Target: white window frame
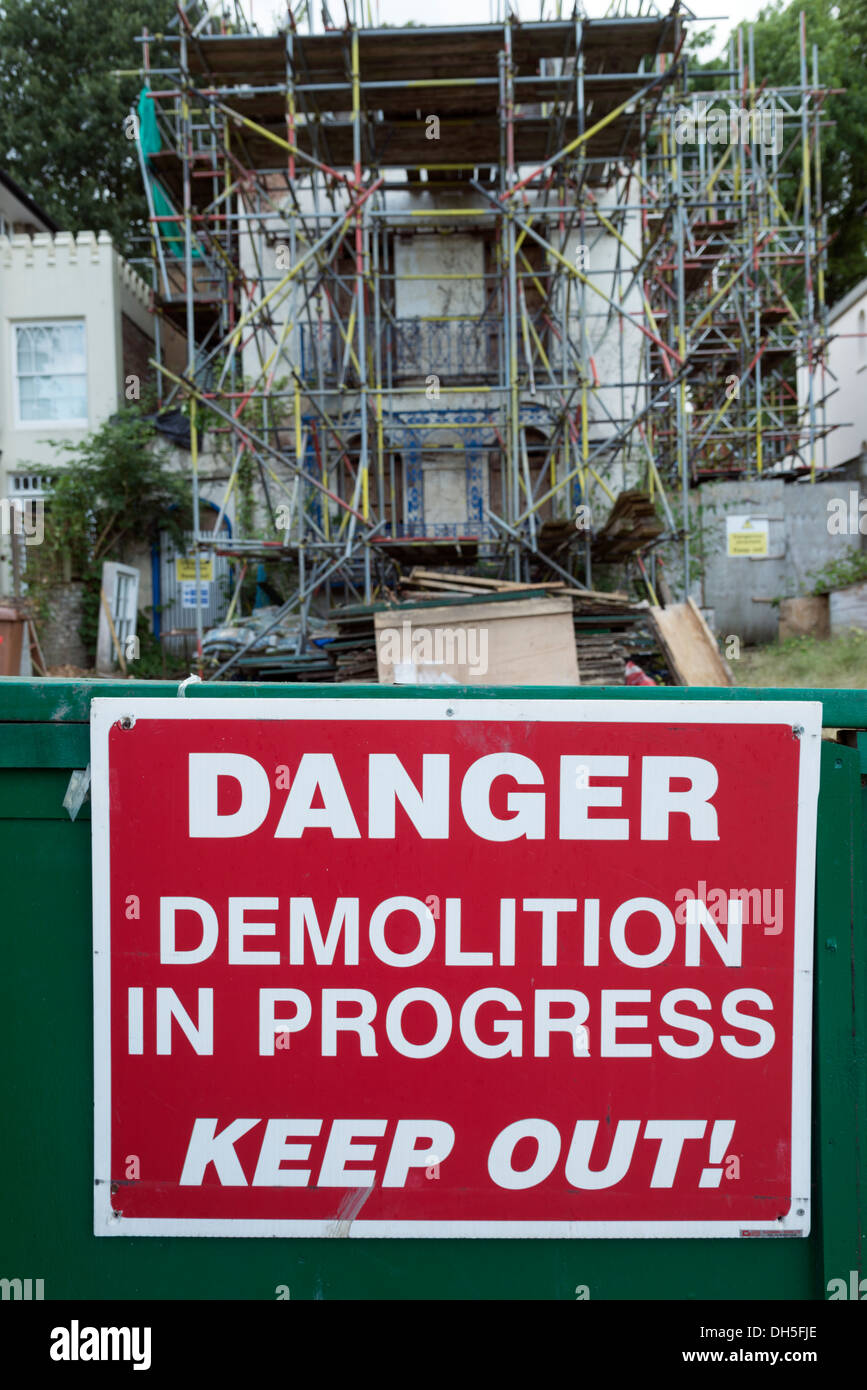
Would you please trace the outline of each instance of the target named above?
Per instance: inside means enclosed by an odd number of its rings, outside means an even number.
[[[11,322],[11,356],[13,380],[15,424],[17,430],[28,431],[44,431],[50,428],[87,428],[89,424],[89,375],[87,369],[87,326],[85,317],[71,317],[47,320],[39,319],[19,319]],[[80,325],[84,333],[85,375],[85,391],[88,413],[79,418],[33,420],[23,420],[21,413],[20,386],[21,377],[18,368],[17,333],[19,328],[55,328],[67,326],[71,324]],[[80,376],[81,372],[35,373],[31,375]]]

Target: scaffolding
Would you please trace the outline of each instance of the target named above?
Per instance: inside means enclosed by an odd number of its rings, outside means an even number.
[[[158,38],[165,65],[154,66],[155,36],[141,36],[143,101],[152,138],[138,142],[151,226],[149,266],[157,328],[155,358],[163,407],[189,403],[196,560],[222,544],[219,524],[243,480],[258,479],[266,519],[260,535],[234,535],[230,553],[242,561],[283,557],[298,578],[289,601],[305,621],[317,594],[372,600],[396,564],[493,562],[511,580],[556,576],[578,588],[591,584],[592,539],[599,519],[624,489],[645,489],[661,517],[653,545],[675,544],[689,586],[690,489],[703,479],[821,472],[827,425],[825,266],[827,233],[822,206],[820,143],[825,98],[802,18],[799,82],[772,90],[756,71],[751,28],[736,31],[724,70],[691,69],[685,47],[689,12],[623,14],[454,28],[377,29],[354,24],[307,33],[289,9],[284,34],[266,37],[242,28],[241,10],[219,17],[179,4],[176,33]],[[201,531],[197,423],[204,422],[226,451],[228,479],[214,532]],[[452,456],[464,482],[464,515],[431,520],[425,501],[430,461]],[[171,328],[184,337],[185,363],[173,369],[162,337]]]

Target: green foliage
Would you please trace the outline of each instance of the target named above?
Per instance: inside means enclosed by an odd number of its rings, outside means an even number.
[[[867,274],[867,219],[862,208],[867,194],[867,85],[863,79],[867,68],[867,4],[862,0],[777,0],[760,11],[754,23],[755,67],[757,82],[765,81],[769,87],[795,86],[800,82],[799,17],[802,10],[806,17],[808,83],[812,81],[812,45],[817,46],[819,82],[830,89],[845,89],[829,96],[822,107],[821,156],[822,189],[829,230],[827,299],[832,305]],[[783,194],[788,212],[792,213],[797,196],[799,179],[792,179]],[[708,71],[729,65],[724,57],[702,65]],[[690,85],[704,89],[718,85],[704,76]]]
[[[812,593],[817,596],[867,579],[867,551],[851,551],[843,557],[830,562],[820,570],[811,572],[810,577],[815,580]]]
[[[139,656],[133,660],[127,659],[129,675],[136,679],[161,679],[188,674],[188,665],[181,656],[174,656],[166,650],[152,632],[140,624],[137,634],[139,639]]]
[[[739,687],[807,689],[862,688],[867,684],[867,632],[851,629],[845,633],[823,640],[808,636],[791,637],[770,645],[746,650],[738,661],[731,661],[731,667]]]
[[[185,476],[168,467],[166,451],[155,446],[156,431],[152,422],[144,418],[144,408],[139,404],[126,406],[80,443],[54,445],[72,457],[58,474],[46,509],[44,542],[28,560],[28,591],[37,612],[44,616],[49,609],[51,587],[67,578],[83,581],[85,597],[81,636],[90,651],[95,651],[99,614],[102,561],[127,561],[158,540],[161,531],[166,531],[182,551],[185,532],[192,524],[189,484]]]
[[[88,0],[0,0],[0,159],[9,173],[65,231],[107,230],[123,254],[132,254],[134,236],[145,232],[147,211],[135,144],[124,132],[124,122],[142,84],[137,76],[114,76],[115,71],[136,69],[141,63],[141,46],[132,41],[146,26],[152,34],[166,30],[176,9],[171,0],[112,0],[107,5]],[[159,46],[154,47],[151,60],[159,64]]]
[[[236,523],[239,535],[251,538],[254,534],[255,501],[254,497],[255,459],[250,449],[245,449],[238,464],[236,487]]]
[[[273,602],[284,605],[293,594],[298,586],[299,578],[298,567],[293,563],[283,559],[276,561],[265,561],[265,585],[266,591],[271,593]]]
[[[277,441],[277,431],[287,430],[293,421],[292,407],[286,395],[288,378],[282,377],[272,383],[272,394],[267,400],[267,415],[265,399],[258,395],[253,396],[245,405],[240,425],[249,427],[252,434],[259,435],[272,445]],[[255,504],[254,487],[258,472],[256,461],[252,452],[246,448],[239,462],[236,478],[236,525],[238,534],[247,537],[258,536],[273,539],[273,531],[255,527]],[[270,496],[275,509],[287,499],[276,487]]]
[[[708,59],[707,51],[718,45],[717,40],[718,36],[717,31],[713,26],[699,30],[693,25],[689,25],[687,31],[687,35],[684,48],[688,63],[691,68],[701,67],[703,74],[710,68],[716,67],[723,68],[722,59]],[[706,90],[709,84],[703,75],[700,84],[701,89]],[[694,81],[691,86],[695,86]]]
[[[834,124],[822,131],[822,184],[832,243],[829,249],[828,299],[832,304],[867,273],[867,223],[858,210],[867,193],[867,90],[863,79],[867,65],[867,12],[863,0],[798,0],[784,9],[778,0],[775,6],[762,11],[755,32],[757,70],[773,83],[794,83],[798,78],[798,28],[800,11],[805,11],[808,50],[807,59],[808,81],[812,76],[812,44],[817,45],[820,82],[831,88],[846,89],[829,97],[822,111],[825,118]]]
[[[138,405],[128,405],[79,443],[55,445],[72,457],[56,480],[48,510],[45,553],[71,554],[73,567],[80,571],[107,558],[123,561],[131,547],[156,542],[161,529],[169,531],[182,549],[184,530],[191,525],[189,484],[185,476],[168,468],[166,451],[156,445],[156,428]]]
[[[79,635],[88,653],[95,657],[98,638],[99,620],[101,604],[100,594],[101,588],[101,568],[87,568],[83,577],[83,586],[82,617],[79,626]]]

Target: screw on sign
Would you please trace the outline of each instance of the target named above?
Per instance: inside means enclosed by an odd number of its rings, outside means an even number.
[[[569,699],[95,700],[92,714],[97,1235],[640,1236],[750,1235],[764,1230],[809,1233],[809,1088],[812,910],[821,707],[810,703],[685,701],[647,704]],[[773,928],[754,909],[773,904]]]

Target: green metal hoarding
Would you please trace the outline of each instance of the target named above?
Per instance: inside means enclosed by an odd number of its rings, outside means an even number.
[[[93,1060],[90,807],[86,800],[74,820],[64,805],[72,773],[89,765],[89,707],[93,696],[175,697],[176,682],[8,680],[0,684],[0,800],[3,901],[3,1004],[2,1278],[43,1279],[45,1299],[274,1299],[281,1285],[296,1299],[571,1299],[585,1286],[593,1299],[825,1299],[830,1280],[863,1276],[864,1153],[867,1146],[867,1049],[865,1045],[865,869],[867,850],[867,691],[531,688],[449,692],[511,698],[767,700],[822,701],[824,727],[818,821],[813,1040],[813,1227],[808,1239],[496,1240],[165,1238],[99,1240],[93,1234]],[[408,690],[374,686],[203,684],[187,687],[184,699],[407,696]],[[416,699],[442,696],[441,690],[416,688]]]

